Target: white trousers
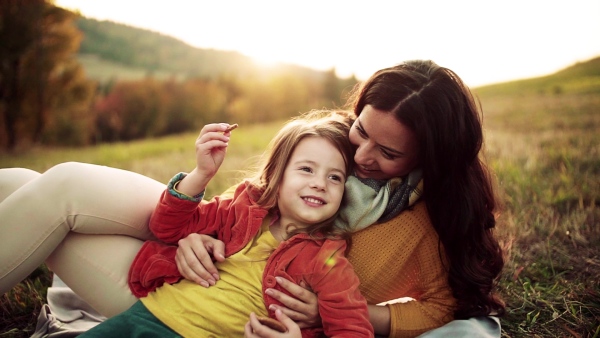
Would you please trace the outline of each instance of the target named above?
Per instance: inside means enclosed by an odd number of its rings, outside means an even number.
[[[0,169],[0,293],[4,294],[26,277],[43,262],[83,299],[101,314],[111,317],[129,308],[136,300],[129,290],[127,283],[129,267],[144,240],[153,238],[147,227],[149,218],[166,185],[145,176],[128,171],[97,165],[70,162],[57,165],[42,174],[28,169],[18,168]]]

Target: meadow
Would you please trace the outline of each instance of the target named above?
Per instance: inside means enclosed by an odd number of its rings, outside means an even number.
[[[478,92],[483,109],[486,140],[484,156],[495,174],[499,194],[504,204],[495,230],[506,251],[506,265],[497,287],[507,305],[507,313],[501,320],[503,337],[600,337],[600,211],[598,207],[600,188],[600,93],[563,90],[503,93],[499,90]],[[74,149],[31,148],[13,154],[1,153],[0,168],[20,166],[43,171],[60,162],[79,161],[111,166],[138,172],[163,182],[179,171],[190,171],[194,166],[194,143],[196,133],[158,139]],[[0,313],[0,337],[25,337],[31,334],[50,279],[50,273],[42,266],[27,279],[1,298]],[[241,177],[239,170],[250,168],[282,123],[283,121],[263,125],[241,126],[234,132],[224,165],[208,188],[207,197],[217,194],[233,184]]]

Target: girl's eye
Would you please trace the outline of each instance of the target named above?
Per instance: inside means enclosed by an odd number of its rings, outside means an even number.
[[[312,172],[312,168],[304,166],[305,167],[300,167],[299,170],[301,171],[310,172],[308,173]]]
[[[339,175],[330,175],[330,179],[334,180],[335,181],[342,182],[343,180],[343,178]]]

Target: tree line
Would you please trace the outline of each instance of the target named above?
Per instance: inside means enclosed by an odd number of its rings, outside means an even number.
[[[113,51],[119,49],[119,39],[100,40],[86,37],[80,28],[83,22],[99,24],[89,20],[81,20],[78,14],[60,8],[45,0],[5,0],[0,3],[0,128],[0,144],[4,149],[11,150],[33,144],[79,146],[105,142],[124,141],[198,130],[203,125],[210,122],[257,123],[287,118],[312,108],[337,107],[343,105],[344,96],[357,82],[355,78],[339,79],[333,70],[317,73],[298,72],[290,68],[267,72],[253,71],[232,71],[200,76],[199,72],[178,73],[170,79],[158,79],[149,74],[146,78],[126,81],[115,79],[104,83],[87,77],[84,68],[76,61],[84,40],[87,54],[94,48],[93,40],[106,51],[106,43],[111,42]],[[206,58],[188,60],[202,65],[195,68],[212,68]],[[172,38],[163,37],[157,41],[173,45]],[[130,56],[150,52],[129,50]],[[149,66],[156,69],[156,61]]]

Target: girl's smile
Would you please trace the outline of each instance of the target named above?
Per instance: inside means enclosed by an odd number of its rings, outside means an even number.
[[[346,166],[343,156],[335,146],[325,139],[320,137],[306,137],[298,143],[285,167],[283,179],[279,188],[278,208],[281,216],[280,224],[284,226],[292,224],[297,228],[305,228],[310,225],[322,222],[334,216],[340,206],[344,190],[344,185],[346,178]]]

